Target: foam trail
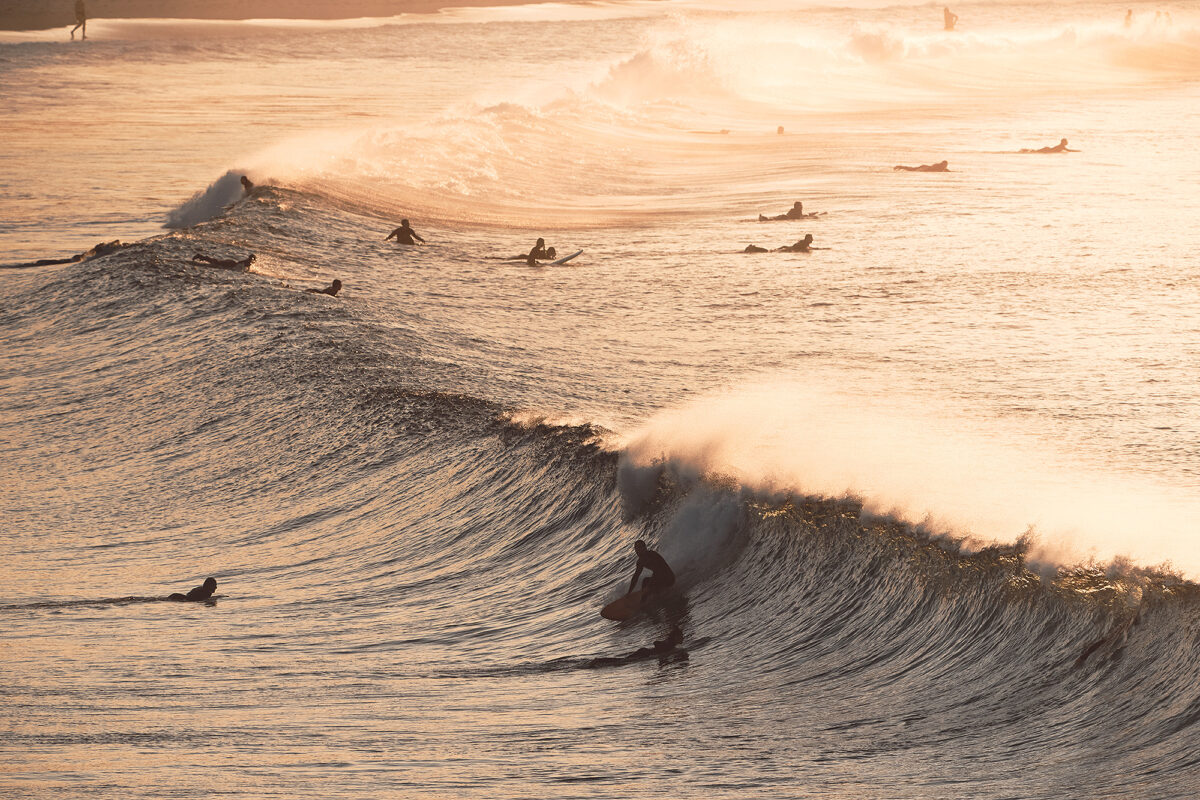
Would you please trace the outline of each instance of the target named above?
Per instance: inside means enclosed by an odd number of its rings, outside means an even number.
[[[245,172],[238,170],[229,170],[203,191],[197,193],[187,201],[169,213],[164,227],[173,229],[186,228],[211,219],[221,213],[226,207],[242,198],[244,191],[239,179]]]
[[[1200,551],[1194,535],[1194,521],[1200,518],[1200,504],[1195,497],[1136,478],[1077,467],[1071,459],[997,426],[987,429],[924,398],[908,403],[899,392],[886,392],[887,405],[846,396],[831,388],[790,383],[750,388],[704,398],[688,406],[664,412],[629,437],[623,453],[622,490],[634,511],[657,472],[652,465],[670,469],[685,482],[701,476],[727,476],[758,492],[786,491],[833,497],[852,495],[862,498],[866,512],[892,515],[927,527],[931,533],[965,536],[977,545],[1014,542],[1032,529],[1035,541],[1030,553],[1035,560],[1071,565],[1090,558],[1108,562],[1128,556],[1144,565],[1169,564],[1192,575],[1200,574]]]

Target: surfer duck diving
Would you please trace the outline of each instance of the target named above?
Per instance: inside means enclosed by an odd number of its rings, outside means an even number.
[[[661,554],[649,548],[645,541],[639,539],[633,544],[637,557],[636,568],[631,580],[628,593],[602,609],[601,615],[609,619],[620,620],[628,619],[637,613],[645,601],[676,584],[676,576]],[[651,574],[642,580],[641,589],[637,588],[638,580],[644,570],[649,570]]]

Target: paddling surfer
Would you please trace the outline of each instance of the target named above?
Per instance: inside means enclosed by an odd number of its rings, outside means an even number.
[[[1078,152],[1078,150],[1068,148],[1068,139],[1062,138],[1059,144],[1054,146],[1049,146],[1036,149],[1032,149],[1022,148],[1019,152],[1025,154],[1035,153],[1040,154],[1044,154],[1070,152]]]
[[[244,260],[224,259],[219,259],[200,253],[196,253],[192,259],[193,262],[206,264],[217,268],[248,271],[251,265],[255,262],[256,258],[255,254],[251,253]]]
[[[897,165],[893,167],[894,171],[925,172],[949,172],[948,167],[948,161],[944,160],[935,164],[914,166]]]
[[[304,290],[308,293],[319,294],[323,294],[331,296],[336,296],[342,287],[342,282],[338,279],[334,279],[331,284],[331,285],[322,289],[312,288]]]
[[[173,593],[167,597],[167,600],[181,602],[187,601],[192,602],[203,602],[209,600],[214,593],[217,586],[216,580],[212,577],[207,577],[201,586],[194,587],[187,594]]]
[[[802,202],[796,201],[791,209],[783,214],[769,217],[762,214],[758,216],[759,221],[780,221],[802,219],[809,219],[817,217],[819,213],[804,213]]]
[[[687,650],[680,647],[683,640],[683,632],[677,624],[670,631],[664,639],[655,641],[651,647],[644,647],[620,657],[599,657],[593,659],[585,665],[591,667],[617,666],[635,662],[657,658],[664,664],[670,661],[680,661],[687,660],[689,655]]]
[[[411,228],[409,220],[402,218],[400,227],[393,230],[385,239],[385,241],[395,238],[398,244],[412,245],[416,245],[418,240],[424,244],[425,240]]]
[[[630,584],[629,592],[633,592],[637,585],[638,579],[644,569],[648,569],[652,574],[643,580],[642,587],[644,598],[668,588],[674,584],[676,579],[674,573],[661,554],[648,548],[645,542],[639,539],[634,544],[634,548],[637,554],[637,562],[636,569]]]

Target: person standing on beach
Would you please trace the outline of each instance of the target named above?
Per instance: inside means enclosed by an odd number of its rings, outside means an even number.
[[[81,38],[86,41],[86,24],[87,18],[84,0],[76,0],[75,5],[75,13],[76,23],[75,27],[70,30],[71,40],[75,40],[75,31],[82,27],[82,33]]]

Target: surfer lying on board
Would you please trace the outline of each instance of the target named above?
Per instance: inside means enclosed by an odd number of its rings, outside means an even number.
[[[927,165],[911,166],[897,165],[893,167],[894,171],[941,172],[949,172],[948,167],[948,161],[944,160],[935,164]]]
[[[398,244],[412,245],[416,245],[418,240],[424,244],[425,240],[411,228],[409,220],[402,218],[400,227],[393,230],[385,239],[385,241],[395,238]]]
[[[820,212],[808,213],[804,213],[802,202],[797,201],[792,208],[784,214],[770,217],[760,214],[758,218],[761,221],[780,221],[802,219],[809,219],[818,217]]]
[[[652,574],[643,580],[642,587],[644,594],[644,599],[673,585],[676,579],[673,572],[661,554],[648,548],[645,542],[639,539],[633,544],[638,557],[635,572],[631,581],[629,592],[635,591],[639,577],[644,569],[650,570]]]
[[[342,287],[341,281],[337,279],[334,279],[329,287],[322,289],[310,288],[305,290],[307,293],[324,294],[331,296],[336,296]]]
[[[532,265],[535,261],[546,260],[554,260],[557,256],[556,249],[553,247],[546,248],[544,238],[538,238],[534,246],[528,253],[505,258],[502,260],[525,261]]]
[[[192,259],[193,262],[202,263],[212,266],[225,269],[248,270],[250,266],[256,259],[255,254],[251,253],[244,259],[239,261],[231,259],[219,259],[206,255],[197,252]]]
[[[622,657],[600,657],[593,659],[587,664],[592,667],[605,666],[616,666],[654,658],[658,658],[662,661],[671,660],[688,660],[688,651],[679,647],[683,640],[683,634],[681,628],[677,625],[671,629],[666,638],[654,642],[651,647],[643,647]]]
[[[186,601],[201,602],[209,600],[212,596],[217,586],[216,580],[212,577],[207,577],[201,586],[194,587],[186,595],[179,593],[174,593],[168,596],[166,600],[175,601]]]
[[[1042,154],[1069,152],[1080,152],[1077,150],[1067,148],[1068,140],[1064,137],[1057,146],[1049,146],[1036,149],[1022,149],[1018,152],[1025,154],[1037,153]]]
[[[806,234],[804,238],[793,244],[770,250],[752,244],[747,246],[742,252],[747,253],[786,252],[809,252],[813,249],[812,244],[813,238],[812,234]]]

